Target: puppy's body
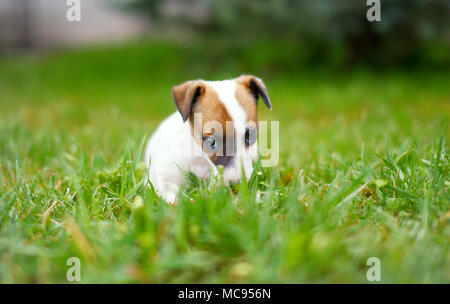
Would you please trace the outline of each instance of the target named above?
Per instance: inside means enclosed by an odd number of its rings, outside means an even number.
[[[167,202],[171,203],[175,202],[179,187],[183,181],[183,172],[190,171],[200,178],[207,178],[211,167],[215,174],[217,170],[208,157],[192,155],[191,151],[192,145],[198,145],[194,140],[192,136],[189,124],[184,122],[178,112],[175,112],[162,122],[148,142],[145,157],[146,163],[149,167],[149,179],[158,194],[164,198]]]
[[[257,156],[257,146],[256,139],[249,139],[251,133],[256,134],[257,127],[256,102],[260,94],[264,101],[270,109],[270,104],[265,87],[261,80],[253,76],[242,76],[236,79],[221,81],[209,81],[199,80],[186,82],[172,89],[173,99],[178,110],[161,123],[148,142],[145,155],[145,160],[149,170],[149,179],[158,194],[164,198],[168,203],[175,203],[179,188],[184,179],[184,172],[190,171],[201,179],[208,177],[210,173],[218,174],[217,165],[224,165],[224,180],[231,182],[239,182],[243,171],[248,180],[253,170],[252,162]],[[214,141],[214,149],[207,145]]]

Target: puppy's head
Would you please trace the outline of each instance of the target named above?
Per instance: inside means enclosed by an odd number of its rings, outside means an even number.
[[[239,182],[244,170],[246,178],[250,178],[253,169],[252,162],[257,156],[257,128],[258,124],[257,111],[257,102],[260,96],[266,106],[271,110],[271,105],[266,88],[261,79],[250,75],[244,75],[234,79],[222,81],[211,81],[197,80],[185,82],[172,88],[172,95],[176,106],[184,122],[190,124],[193,137],[215,166],[222,165],[224,169],[224,178],[231,182]]]

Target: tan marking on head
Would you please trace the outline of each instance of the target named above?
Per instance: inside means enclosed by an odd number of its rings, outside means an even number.
[[[182,117],[183,121],[187,120],[191,113],[193,105],[195,104],[197,100],[205,91],[204,84],[201,80],[197,80],[193,81],[187,81],[183,83],[172,88],[172,97],[176,106]]]
[[[257,117],[257,105],[256,101],[252,95],[249,88],[246,84],[240,82],[236,82],[236,88],[235,95],[236,99],[241,106],[244,110],[246,114],[247,118],[247,121],[253,121],[256,123],[258,118]]]
[[[248,117],[254,117],[253,121],[257,121],[257,114],[256,106],[258,98],[261,97],[266,106],[271,110],[271,105],[264,82],[259,78],[255,76],[251,75],[243,75],[235,79],[237,85],[236,88],[236,97],[239,102],[246,112]],[[251,103],[253,100],[254,108]],[[249,118],[248,120],[253,120]]]
[[[203,138],[212,135],[208,130],[205,130],[205,125],[209,122],[213,121],[218,122],[222,126],[223,140],[223,155],[225,155],[225,139],[227,135],[227,121],[232,123],[233,121],[224,104],[220,100],[215,90],[210,86],[204,83],[204,91],[193,106],[192,111],[189,117],[189,121],[191,125],[191,131],[197,143],[203,147]],[[202,116],[202,125],[200,126],[194,120],[194,115],[199,112]],[[212,162],[216,163],[221,156],[215,154],[209,156]],[[198,125],[194,125],[195,122]],[[199,131],[201,126],[201,132]]]

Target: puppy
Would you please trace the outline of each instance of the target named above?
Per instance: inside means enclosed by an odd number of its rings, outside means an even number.
[[[272,109],[265,85],[261,79],[250,75],[244,75],[234,79],[221,81],[194,80],[185,82],[172,88],[172,97],[178,112],[174,113],[162,122],[147,143],[145,159],[149,172],[149,179],[157,193],[168,203],[176,204],[180,186],[184,180],[184,172],[191,172],[201,179],[207,178],[211,174],[223,174],[224,180],[228,183],[239,183],[244,173],[246,179],[250,179],[253,169],[253,162],[257,157],[257,101],[260,96],[267,107]],[[223,170],[217,169],[223,165]]]

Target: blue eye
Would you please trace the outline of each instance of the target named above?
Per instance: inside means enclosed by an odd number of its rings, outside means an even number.
[[[214,150],[216,147],[216,142],[214,137],[212,136],[210,136],[205,139],[204,143],[209,149]]]
[[[247,128],[245,134],[245,145],[248,146],[249,146],[255,143],[257,138],[257,129],[255,128],[250,128],[252,129]]]

